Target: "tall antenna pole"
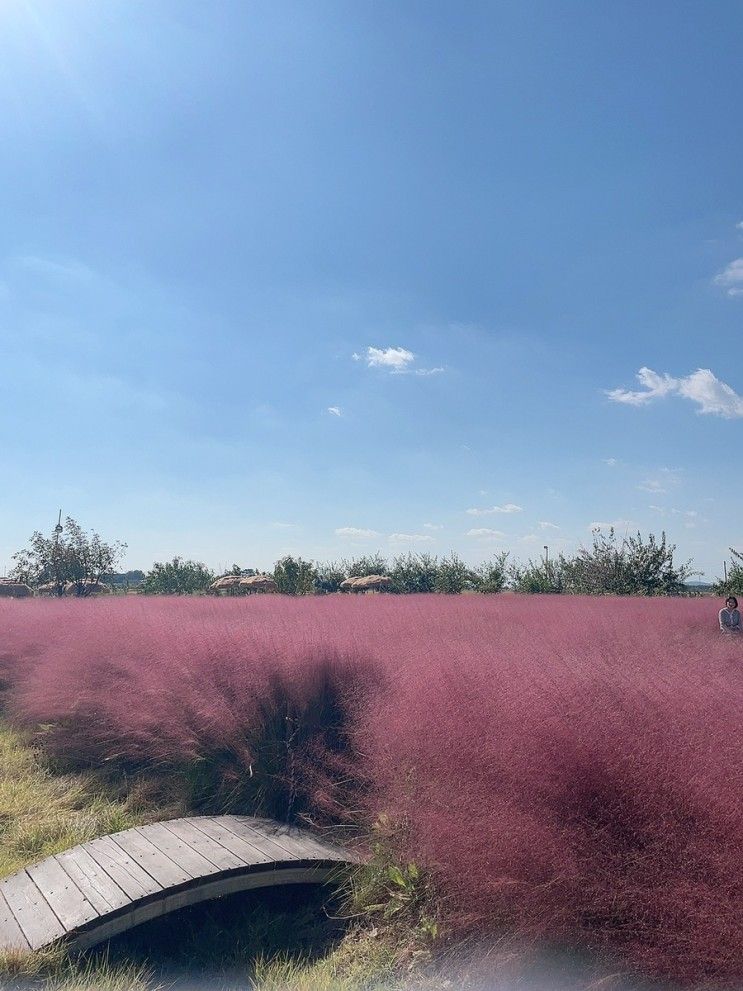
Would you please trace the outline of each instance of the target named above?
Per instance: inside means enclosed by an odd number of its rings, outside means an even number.
[[[61,582],[59,573],[58,552],[59,537],[63,531],[63,527],[61,523],[61,508],[58,515],[58,521],[54,529],[53,570],[54,568],[54,581],[57,588],[56,590],[58,595],[61,595]]]

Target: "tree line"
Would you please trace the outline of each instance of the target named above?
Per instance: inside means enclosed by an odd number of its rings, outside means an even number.
[[[278,560],[270,573],[280,593],[292,595],[328,594],[338,592],[344,579],[378,574],[390,579],[388,591],[399,594],[427,593],[454,594],[473,592],[492,594],[509,589],[516,592],[550,594],[689,595],[688,579],[695,574],[691,562],[675,563],[676,546],[668,542],[665,533],[619,537],[613,530],[594,532],[591,547],[582,547],[574,554],[517,562],[505,551],[474,567],[464,562],[454,551],[441,557],[428,553],[406,553],[389,560],[379,553],[331,562],[316,562],[289,555]],[[175,556],[170,562],[155,562],[148,572],[117,573],[117,567],[126,550],[126,543],[105,541],[94,531],[88,533],[71,517],[49,537],[35,531],[27,547],[15,554],[11,578],[52,594],[87,595],[99,584],[130,587],[143,594],[202,594],[219,576],[203,563]],[[717,594],[743,592],[743,554],[734,549],[726,577],[712,587]],[[227,574],[246,576],[261,572],[235,564]]]

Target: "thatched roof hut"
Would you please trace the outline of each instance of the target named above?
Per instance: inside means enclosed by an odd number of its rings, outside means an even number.
[[[239,583],[242,594],[265,593],[274,594],[278,593],[278,587],[275,581],[267,575],[243,576]]]
[[[343,581],[340,586],[341,591],[359,592],[382,591],[389,589],[392,585],[392,579],[387,576],[377,575],[367,575],[369,576],[352,577]]]
[[[0,579],[0,597],[15,598],[25,598],[34,596],[33,589],[24,583],[15,581],[10,579]]]
[[[239,575],[227,575],[217,579],[209,585],[208,593],[217,595],[223,592],[227,592],[233,590],[238,592],[241,580]]]

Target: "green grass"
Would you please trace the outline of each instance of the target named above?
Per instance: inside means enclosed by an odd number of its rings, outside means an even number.
[[[0,878],[29,864],[96,837],[178,813],[176,808],[149,804],[150,797],[142,786],[128,788],[123,784],[114,795],[101,777],[92,772],[72,774],[56,773],[39,749],[6,725],[0,723]]]

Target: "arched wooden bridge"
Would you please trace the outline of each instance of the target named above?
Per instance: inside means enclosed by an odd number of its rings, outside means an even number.
[[[241,891],[276,885],[328,882],[357,861],[351,853],[306,831],[251,817],[224,816],[183,818],[137,827],[86,842],[0,880],[0,950],[37,950],[62,940],[80,951],[149,920],[192,904]]]

